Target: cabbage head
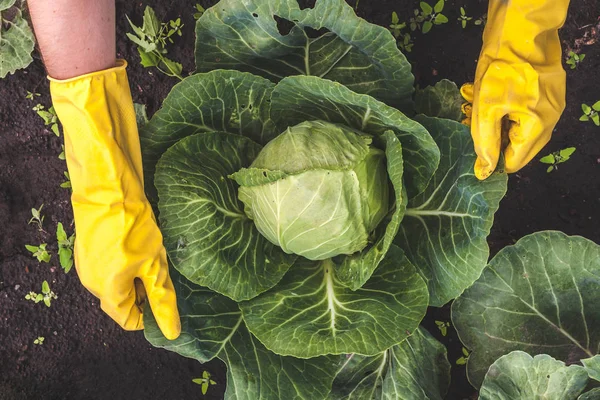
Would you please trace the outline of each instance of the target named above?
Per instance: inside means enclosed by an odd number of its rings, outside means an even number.
[[[322,260],[342,254],[351,254],[362,250],[366,247],[369,235],[386,215],[389,209],[390,192],[384,152],[376,147],[371,136],[344,126],[316,120],[304,122],[289,128],[266,145],[260,152],[249,168],[244,168],[232,175],[241,186],[238,198],[244,203],[246,215],[255,222],[260,233],[287,253],[300,255],[311,260]]]

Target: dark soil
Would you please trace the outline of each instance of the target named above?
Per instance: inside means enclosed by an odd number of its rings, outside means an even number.
[[[55,235],[56,223],[63,222],[70,234],[73,228],[68,190],[58,187],[64,180],[65,163],[57,158],[63,140],[49,131],[31,108],[38,103],[50,106],[48,86],[40,57],[27,69],[0,81],[0,400],[73,399],[202,399],[200,387],[191,381],[207,369],[218,383],[204,398],[222,398],[225,385],[225,368],[219,361],[203,364],[151,346],[145,340],[142,332],[124,332],[99,309],[98,301],[81,286],[74,269],[66,276],[54,256],[49,264],[39,264],[25,249],[24,244],[50,243],[49,249],[56,254]],[[553,229],[584,236],[600,244],[600,203],[600,129],[592,124],[579,122],[582,102],[590,104],[600,99],[600,85],[596,74],[600,69],[600,46],[581,44],[590,38],[590,26],[600,23],[600,3],[596,0],[572,0],[570,14],[561,34],[564,49],[575,48],[588,55],[576,70],[568,70],[567,107],[550,143],[534,161],[510,178],[508,194],[502,202],[489,240],[493,253],[528,234],[539,230]],[[471,24],[463,30],[457,20],[460,5],[465,5],[468,14],[476,18],[486,12],[487,1],[467,0],[460,2],[448,0],[444,12],[450,20],[449,24],[434,27],[428,35],[417,34],[414,50],[409,55],[419,86],[425,86],[445,77],[459,83],[472,80],[481,43],[482,28]],[[146,3],[153,6],[160,17],[172,18],[181,17],[185,24],[183,37],[177,39],[170,56],[183,63],[184,71],[193,71],[193,1],[176,0],[169,3],[154,1],[141,2],[117,1],[118,23],[118,56],[131,62],[128,70],[134,101],[148,105],[149,113],[155,112],[176,80],[141,67],[134,45],[124,37],[129,28],[124,15],[139,23]],[[357,14],[372,22],[387,26],[393,10],[403,19],[409,17],[419,1],[401,2],[395,0],[361,0]],[[424,325],[448,346],[450,363],[461,356],[461,345],[452,329],[444,338],[435,327],[434,320],[449,320],[449,307],[431,310]],[[571,146],[578,148],[571,160],[549,175],[538,159],[549,152]],[[472,398],[476,394],[466,380],[463,366],[454,365],[452,385],[447,399]],[[44,279],[58,295],[50,308],[25,300],[24,296],[31,290],[39,291]],[[44,232],[39,232],[34,225],[27,225],[31,208],[44,203]],[[42,93],[34,101],[25,99],[27,91]],[[43,346],[33,345],[37,336],[46,337]],[[200,1],[206,7],[212,3]]]

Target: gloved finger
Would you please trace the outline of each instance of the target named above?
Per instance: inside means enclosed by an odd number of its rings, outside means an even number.
[[[474,87],[473,83],[466,83],[461,86],[460,91],[461,94],[465,101],[469,103],[473,103],[474,97]]]
[[[509,143],[505,150],[505,168],[507,173],[513,173],[518,171],[534,158],[537,153],[545,146],[550,139],[553,123],[548,129],[547,124],[543,123],[540,117],[534,114],[523,114],[521,115],[511,115],[511,120],[514,121],[510,128],[508,135],[509,139]]]
[[[141,309],[138,304],[137,294],[133,280],[128,283],[129,288],[123,287],[116,290],[108,297],[101,298],[101,309],[107,314],[124,329],[130,331],[143,329],[143,322]]]
[[[168,272],[165,250],[163,249],[159,258],[143,276],[139,276],[144,285],[152,312],[160,329],[165,337],[170,340],[174,340],[180,335],[181,329],[180,317],[177,306],[176,295],[173,285]]]
[[[505,114],[505,110],[504,106],[491,105],[493,106],[482,105],[475,102],[473,105],[473,110],[471,130],[474,144],[474,148],[477,155],[477,159],[475,163],[474,170],[476,177],[481,180],[488,178],[494,171],[497,165],[500,156],[502,136],[502,120]]]

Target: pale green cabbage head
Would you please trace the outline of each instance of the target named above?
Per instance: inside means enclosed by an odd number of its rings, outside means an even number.
[[[246,213],[255,223],[258,230],[270,241],[279,246],[287,253],[300,255],[312,260],[322,260],[343,254],[348,255],[363,250],[369,241],[369,235],[388,213],[390,206],[389,185],[384,151],[375,147],[371,136],[347,127],[323,121],[308,121],[289,128],[266,145],[248,169],[244,168],[232,176],[240,183],[239,198],[244,204]]]

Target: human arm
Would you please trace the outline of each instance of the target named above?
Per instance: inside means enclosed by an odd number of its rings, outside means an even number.
[[[488,19],[484,33],[482,50],[478,62],[474,84],[464,86],[462,90],[464,97],[473,104],[470,121],[475,148],[478,156],[475,166],[475,174],[480,179],[485,179],[493,172],[497,165],[502,145],[503,118],[507,116],[510,121],[508,132],[508,144],[504,150],[506,171],[510,173],[517,171],[530,161],[549,140],[553,130],[565,106],[566,78],[561,62],[562,55],[558,32],[566,17],[569,0],[489,0]]]
[[[126,62],[116,60],[115,45],[115,0],[30,0],[29,5],[35,32],[51,81],[50,87],[54,106],[63,125],[65,137],[65,153],[73,191],[72,200],[77,236],[75,244],[75,263],[78,274],[84,286],[100,299],[102,309],[126,330],[143,329],[142,302],[147,298],[160,328],[168,339],[175,339],[180,333],[180,324],[173,285],[169,276],[165,248],[151,208],[144,193],[141,154],[133,104],[125,70]]]

